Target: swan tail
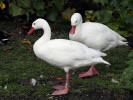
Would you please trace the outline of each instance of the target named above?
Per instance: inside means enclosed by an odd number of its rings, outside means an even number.
[[[107,56],[107,54],[106,53],[102,53],[101,51],[101,56]]]
[[[104,60],[102,61],[104,64],[111,65],[110,63]]]
[[[112,65],[110,63],[106,61],[102,58],[97,58],[93,59],[95,61],[93,62],[99,63],[103,63],[108,65]]]
[[[127,42],[121,41],[119,41],[119,44],[122,45],[128,46],[128,40]]]

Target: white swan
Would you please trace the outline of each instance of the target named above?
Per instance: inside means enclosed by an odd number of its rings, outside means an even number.
[[[39,18],[32,23],[32,27],[28,34],[32,33],[33,31],[39,29],[43,29],[44,31],[44,33],[41,38],[36,41],[33,47],[34,52],[37,57],[45,61],[54,66],[64,69],[64,70],[66,73],[66,82],[65,86],[56,86],[54,87],[58,90],[52,93],[54,94],[51,95],[59,95],[68,93],[69,87],[69,70],[77,68],[82,67],[88,66],[94,64],[101,63],[110,64],[104,60],[103,60],[101,56],[106,56],[106,54],[95,50],[90,48],[89,48],[83,44],[74,41],[62,39],[56,39],[50,40],[51,36],[51,30],[49,25],[46,20]]]
[[[117,46],[123,45],[127,45],[126,39],[121,36],[117,33],[105,25],[99,23],[93,22],[87,22],[83,23],[82,20],[82,16],[78,13],[74,13],[71,18],[71,24],[72,26],[69,36],[70,39],[76,41],[80,42],[86,45],[91,48],[96,49],[94,50],[104,51],[108,50]]]
[[[80,42],[84,44],[90,48],[92,48],[99,51],[105,51],[118,46],[123,45],[127,45],[126,39],[119,35],[119,34],[112,30],[108,27],[105,25],[99,23],[93,22],[87,22],[83,23],[82,20],[82,16],[78,13],[74,13],[71,18],[71,25],[72,27],[70,32],[69,35],[70,40],[72,40]]]

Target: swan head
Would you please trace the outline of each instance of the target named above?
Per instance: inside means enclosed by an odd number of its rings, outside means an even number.
[[[74,13],[71,18],[71,24],[72,28],[71,29],[70,34],[74,34],[75,32],[76,26],[80,23],[82,23],[82,17],[80,13]]]
[[[46,28],[47,24],[48,25],[47,21],[41,18],[39,18],[32,23],[32,27],[28,33],[29,34],[30,34],[35,30],[40,29],[44,28],[42,29]]]
[[[71,18],[71,25],[74,26],[78,25],[82,20],[82,17],[80,13],[74,13]]]

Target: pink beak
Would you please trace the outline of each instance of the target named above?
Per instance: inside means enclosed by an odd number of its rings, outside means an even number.
[[[76,26],[72,26],[70,33],[71,34],[75,34],[75,30]]]
[[[32,27],[28,33],[28,35],[32,33],[35,29]]]

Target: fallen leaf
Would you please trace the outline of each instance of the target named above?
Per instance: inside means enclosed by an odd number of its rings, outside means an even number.
[[[32,50],[34,48],[32,47],[27,47],[28,50]]]
[[[31,44],[31,43],[28,39],[27,41],[24,40],[20,42],[26,44]]]
[[[64,78],[55,78],[58,80],[62,80]]]
[[[8,53],[8,55],[12,55],[14,53]]]
[[[11,35],[16,35],[16,33],[8,33]]]

